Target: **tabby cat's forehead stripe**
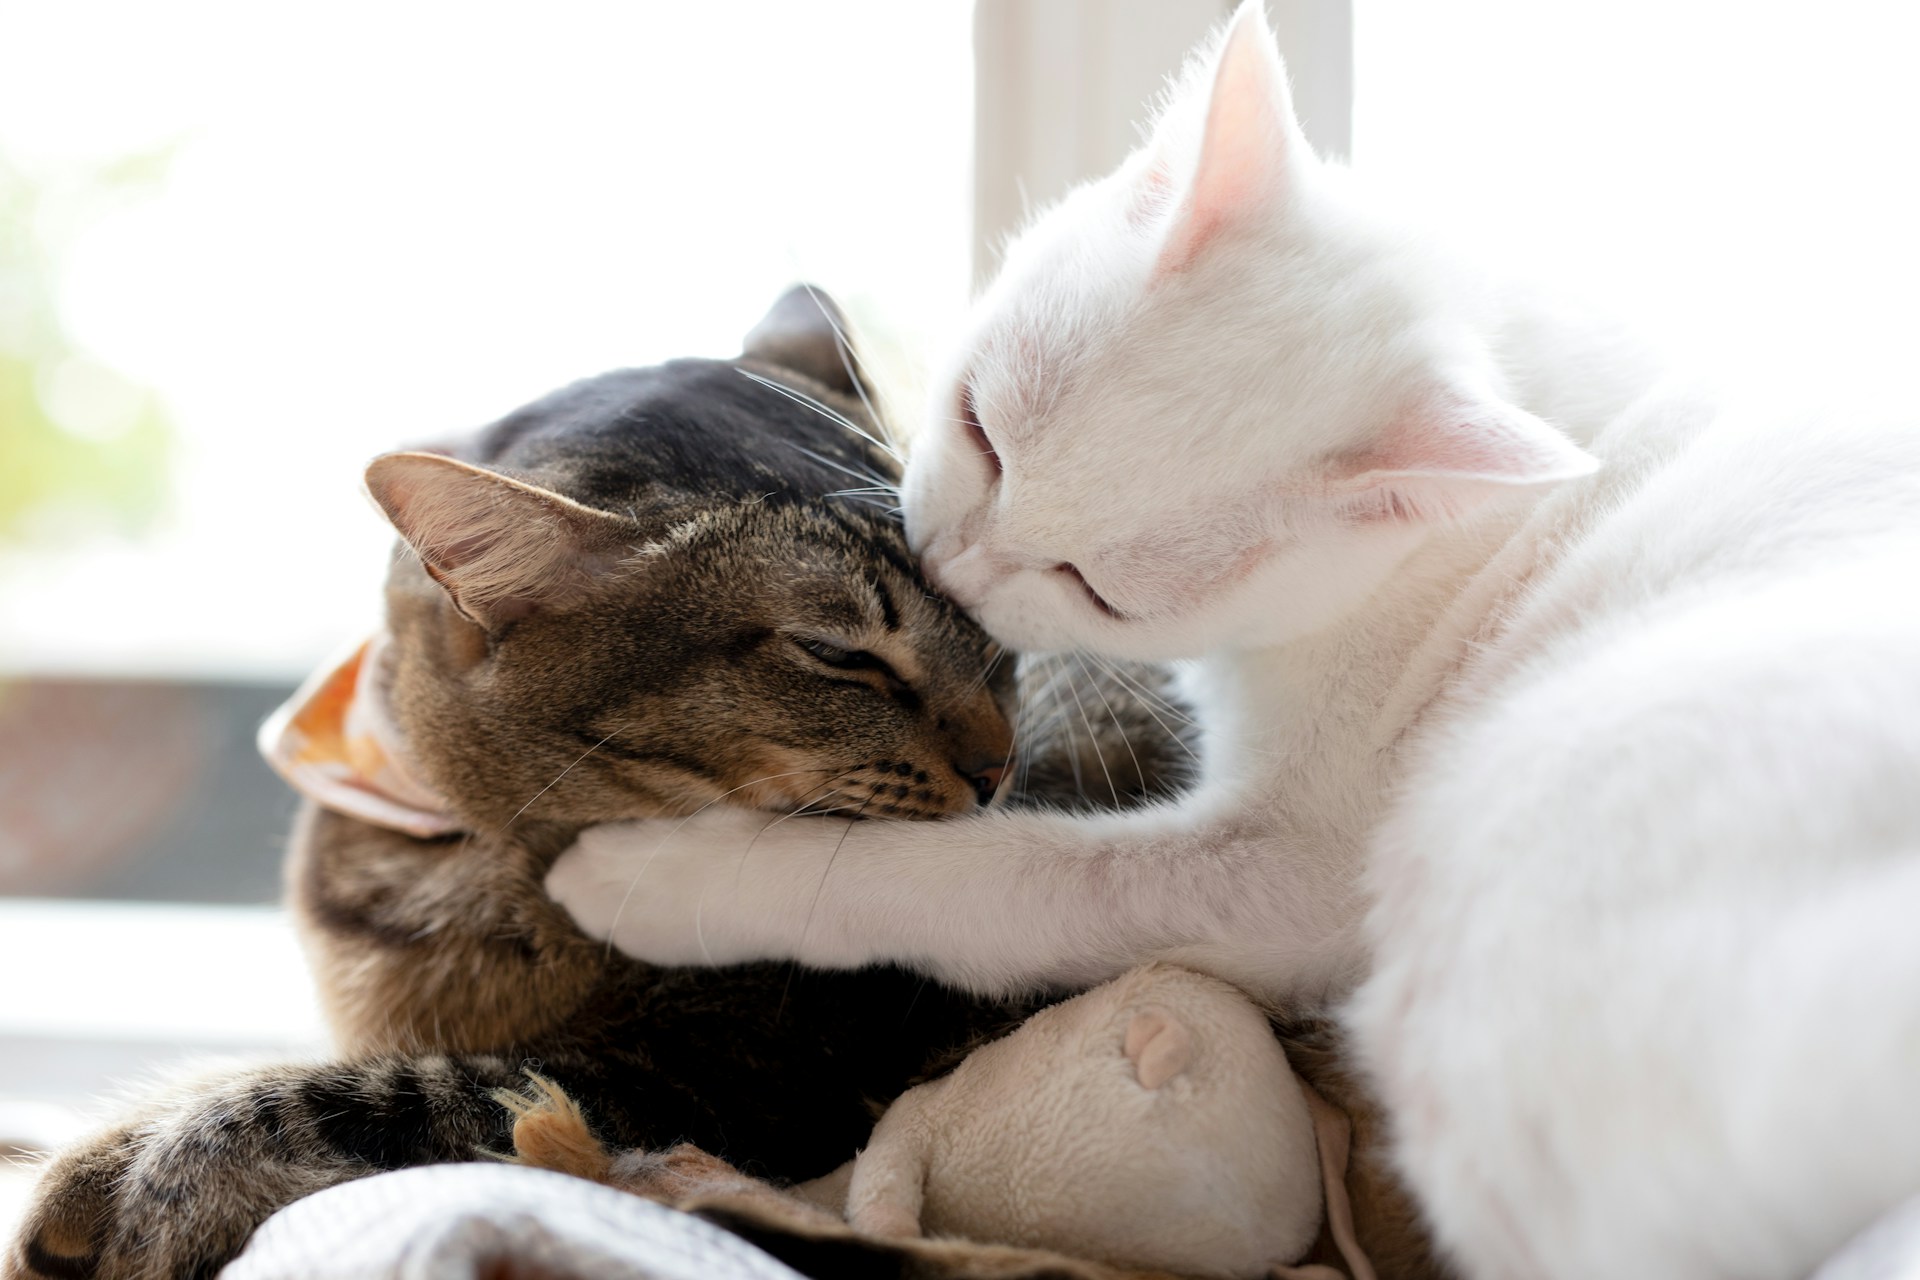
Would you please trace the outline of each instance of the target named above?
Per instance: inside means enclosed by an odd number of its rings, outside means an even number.
[[[921,581],[920,569],[904,554],[904,534],[894,522],[888,521],[883,527],[888,536],[876,536],[880,531],[871,527],[859,528],[849,514],[831,503],[816,508],[822,516],[835,524],[859,546],[882,559],[897,572],[910,581]]]
[[[875,574],[868,582],[879,601],[885,626],[889,632],[896,631],[900,628],[900,616],[891,593],[888,589],[883,575]]]

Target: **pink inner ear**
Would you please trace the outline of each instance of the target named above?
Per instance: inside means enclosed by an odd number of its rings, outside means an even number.
[[[1477,399],[1449,391],[1424,402],[1397,417],[1368,449],[1343,459],[1334,479],[1361,487],[1398,478],[1421,477],[1484,481],[1507,485],[1534,485],[1572,478],[1596,470],[1597,461],[1544,421],[1512,405],[1493,398]]]
[[[1138,229],[1150,226],[1159,219],[1173,199],[1174,185],[1171,171],[1164,160],[1156,160],[1147,170],[1138,183],[1127,209],[1128,226]]]
[[[1290,152],[1304,147],[1291,106],[1284,68],[1259,4],[1243,4],[1223,44],[1208,107],[1199,163],[1181,214],[1163,249],[1154,274],[1163,275],[1185,270],[1220,233],[1262,207],[1282,189]]]

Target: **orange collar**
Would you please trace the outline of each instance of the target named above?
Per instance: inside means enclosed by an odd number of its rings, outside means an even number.
[[[406,743],[388,711],[383,663],[389,636],[382,630],[315,672],[261,727],[257,743],[264,758],[295,790],[323,806],[349,816],[418,837],[439,837],[466,829],[442,796],[419,777]]]

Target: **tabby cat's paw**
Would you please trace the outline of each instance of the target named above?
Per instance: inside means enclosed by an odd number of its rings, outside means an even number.
[[[79,1142],[52,1158],[42,1171],[16,1235],[0,1256],[0,1280],[172,1280],[176,1277],[211,1277],[240,1251],[257,1226],[285,1203],[340,1178],[337,1168],[300,1169],[285,1161],[278,1099],[269,1088],[245,1077],[197,1083],[205,1091],[188,1102],[178,1097]]]
[[[17,1235],[0,1258],[0,1276],[6,1280],[66,1280],[109,1275],[99,1265],[114,1221],[114,1195],[136,1153],[140,1123],[127,1123],[99,1134],[55,1158],[44,1168]]]
[[[44,1171],[0,1275],[7,1280],[172,1280],[176,1277],[210,1277],[239,1252],[258,1224],[278,1206],[277,1198],[266,1201],[231,1168],[225,1177],[208,1165],[218,1159],[210,1149],[186,1150],[165,1135],[166,1123],[119,1126],[84,1142],[55,1158]]]

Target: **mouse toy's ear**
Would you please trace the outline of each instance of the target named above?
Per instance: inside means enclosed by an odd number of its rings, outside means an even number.
[[[1164,1011],[1157,1009],[1148,1009],[1134,1015],[1127,1028],[1122,1050],[1133,1065],[1138,1083],[1147,1090],[1157,1090],[1186,1071],[1192,1061],[1194,1049],[1192,1037],[1186,1026]]]
[[[598,575],[611,571],[630,555],[636,532],[626,520],[533,485],[441,455],[406,451],[377,457],[366,471],[367,490],[461,613],[490,630],[546,607],[562,606]]]
[[[800,373],[849,396],[863,396],[868,392],[840,309],[825,292],[812,285],[800,284],[783,294],[745,339],[742,355]]]

